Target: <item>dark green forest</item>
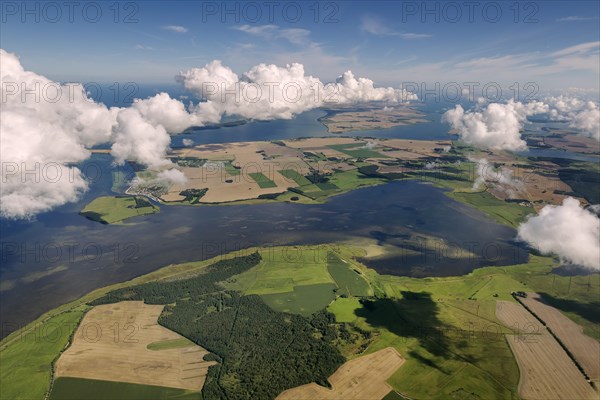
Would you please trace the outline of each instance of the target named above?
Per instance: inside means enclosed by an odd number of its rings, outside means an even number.
[[[188,338],[213,353],[207,356],[220,363],[210,368],[202,393],[203,399],[273,399],[285,389],[312,382],[327,385],[327,379],[345,360],[334,345],[341,330],[336,326],[334,316],[324,311],[314,314],[309,318],[275,311],[270,308],[256,295],[244,296],[237,292],[226,290],[218,283],[258,265],[261,255],[257,252],[249,255],[219,261],[207,267],[205,272],[197,276],[175,281],[153,282],[114,291],[92,302],[92,306],[126,300],[142,300],[149,304],[167,304],[159,320],[160,324]]]

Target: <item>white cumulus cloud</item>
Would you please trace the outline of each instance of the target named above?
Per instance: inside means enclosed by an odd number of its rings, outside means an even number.
[[[66,203],[76,201],[89,186],[77,164],[91,157],[89,148],[101,144],[109,144],[116,164],[135,161],[157,171],[163,171],[173,166],[166,156],[170,148],[171,136],[191,126],[219,122],[224,115],[235,115],[251,119],[289,119],[300,113],[324,105],[327,99],[341,103],[380,101],[399,102],[417,97],[400,89],[375,87],[373,81],[365,78],[355,78],[349,70],[327,88],[318,78],[306,75],[302,64],[295,63],[280,67],[275,65],[259,64],[239,76],[219,61],[214,61],[201,68],[195,68],[180,73],[176,78],[187,88],[202,96],[203,102],[187,106],[163,92],[146,99],[138,99],[128,108],[109,108],[90,99],[80,84],[60,84],[23,68],[17,56],[0,49],[2,90],[1,121],[2,184],[0,190],[0,216],[8,218],[29,218]],[[163,178],[173,182],[183,182],[177,172],[166,172]],[[169,31],[184,32],[184,27],[168,26]],[[23,90],[34,91],[38,97],[34,94],[23,95]],[[287,34],[300,35],[296,30]]]
[[[480,111],[465,111],[459,104],[453,109],[447,111],[442,115],[442,120],[449,123],[457,132],[463,142],[482,149],[515,151],[527,149],[526,143],[521,137],[520,131],[527,117],[531,115],[543,113],[548,111],[548,106],[540,102],[532,102],[524,104],[510,99],[507,103],[491,103]]]
[[[600,266],[600,219],[594,214],[582,208],[577,200],[569,197],[564,200],[561,206],[547,205],[540,211],[539,215],[531,217],[518,227],[518,238],[527,242],[543,254],[555,254],[565,261],[598,270]]]
[[[258,64],[239,76],[228,67],[216,60],[200,68],[193,68],[179,73],[176,79],[188,89],[196,93],[206,100],[202,114],[207,115],[212,111],[219,114],[238,115],[246,118],[263,120],[276,119],[289,119],[300,113],[331,103],[341,104],[380,101],[398,103],[417,99],[416,95],[403,89],[376,87],[371,79],[363,78],[355,78],[351,71],[344,72],[334,83],[325,84],[318,78],[306,74],[302,64],[294,63],[281,67],[271,64]]]
[[[183,104],[163,93],[144,100],[137,100],[130,108],[107,107],[90,99],[81,84],[59,84],[31,71],[25,71],[17,56],[0,49],[0,58],[2,65],[0,77],[1,85],[0,151],[2,155],[2,181],[0,187],[0,216],[13,219],[26,219],[69,202],[77,201],[89,184],[76,164],[88,159],[91,154],[89,148],[98,144],[112,143],[111,152],[117,163],[133,160],[153,168],[163,168],[171,164],[165,157],[170,143],[170,133],[176,133],[193,124],[200,124],[204,114],[208,120],[216,118],[209,106],[194,107],[192,112],[187,112]]]
[[[585,101],[573,96],[563,95],[553,97],[548,97],[543,100],[549,107],[548,114],[551,120],[568,122],[569,127],[576,129],[580,135],[590,137],[600,141],[600,110],[596,102],[590,101]]]
[[[485,187],[492,187],[503,192],[507,193],[510,197],[514,197],[517,192],[523,188],[523,182],[515,178],[511,169],[502,166],[495,168],[487,159],[483,158],[477,159],[469,157],[469,161],[475,162],[477,167],[477,177],[471,190],[479,190]]]
[[[170,183],[174,183],[182,185],[186,183],[187,179],[183,172],[179,170],[172,168],[172,169],[161,171],[157,176],[157,181],[165,181]]]
[[[7,218],[30,218],[36,214],[77,199],[89,187],[80,169],[72,165],[90,157],[87,147],[108,141],[115,121],[115,112],[89,99],[81,85],[61,85],[33,72],[24,70],[17,56],[0,49],[0,58],[2,66],[0,77],[1,89],[0,150],[2,157],[2,183],[0,187],[0,215]],[[26,89],[31,94],[23,95]]]

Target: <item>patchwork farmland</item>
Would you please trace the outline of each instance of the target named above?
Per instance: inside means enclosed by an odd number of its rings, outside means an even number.
[[[198,391],[202,389],[208,368],[216,363],[203,360],[206,350],[190,342],[182,344],[182,336],[158,324],[157,320],[165,306],[159,305],[147,305],[140,301],[126,301],[118,303],[96,306],[86,314],[75,334],[72,345],[61,355],[56,364],[56,378],[69,377],[147,385],[154,385],[159,382],[166,387]],[[177,339],[179,346],[161,346],[160,344],[172,344]]]

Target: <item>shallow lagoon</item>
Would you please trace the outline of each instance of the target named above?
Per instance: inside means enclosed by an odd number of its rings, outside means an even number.
[[[81,166],[92,181],[90,189],[79,202],[65,205],[30,222],[1,221],[2,253],[0,304],[3,324],[24,324],[44,312],[97,288],[147,273],[167,264],[210,258],[225,252],[257,245],[314,244],[355,239],[368,239],[394,250],[392,256],[363,261],[383,273],[418,276],[460,275],[484,265],[503,265],[524,262],[528,254],[520,245],[513,243],[515,230],[494,223],[480,212],[452,200],[432,186],[408,181],[363,189],[335,197],[324,205],[276,204],[187,207],[183,206],[162,206],[159,214],[137,218],[125,225],[108,226],[87,220],[77,214],[87,203],[98,196],[112,194],[111,156],[97,154]],[[192,139],[198,144],[281,139],[311,136],[330,136],[316,119],[326,114],[321,110],[314,110],[287,121],[259,122],[217,129],[206,129],[173,138],[172,147],[181,147],[183,137]],[[441,105],[421,105],[431,122],[376,131],[349,132],[345,135],[417,139],[449,140],[448,127],[440,122]],[[442,249],[414,256],[398,247],[410,232],[421,233],[442,238],[453,247],[474,253],[473,257],[455,258]]]
[[[255,205],[204,206],[162,206],[159,214],[137,217],[124,225],[104,225],[85,219],[76,213],[81,205],[65,206],[30,223],[14,222],[2,226],[4,254],[2,280],[9,283],[0,294],[3,323],[26,323],[41,313],[82,295],[96,288],[144,274],[168,264],[209,258],[227,252],[258,245],[316,244],[357,239],[371,239],[389,248],[397,248],[398,252],[390,257],[365,262],[381,272],[404,275],[461,275],[483,265],[507,265],[525,261],[528,253],[512,240],[516,234],[513,229],[496,224],[477,211],[450,199],[440,190],[430,185],[411,181],[399,181],[380,186],[361,189],[334,197],[327,204],[313,205],[278,203]],[[443,250],[429,250],[417,257],[407,255],[397,246],[410,231],[443,238],[454,247],[468,250],[476,256],[458,259],[447,256]],[[105,189],[111,184],[108,180],[103,183]],[[54,273],[43,275],[54,269]]]

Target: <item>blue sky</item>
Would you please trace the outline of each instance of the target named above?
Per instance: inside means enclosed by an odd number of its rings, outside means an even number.
[[[260,62],[282,64],[297,62],[303,63],[307,72],[328,82],[350,68],[357,76],[367,76],[382,85],[397,85],[403,82],[499,82],[503,84],[536,82],[542,90],[577,88],[598,90],[600,23],[599,1],[479,2],[471,11],[465,2],[379,2],[280,2],[269,16],[269,2],[207,2],[125,1],[121,2],[93,2],[83,12],[84,1],[73,10],[71,23],[68,8],[58,1],[60,12],[43,2],[4,2],[2,7],[1,48],[19,55],[26,68],[60,81],[103,82],[126,82],[170,84],[176,72],[219,59],[239,73]],[[233,12],[222,16],[225,6]],[[96,18],[98,8],[103,15]]]

